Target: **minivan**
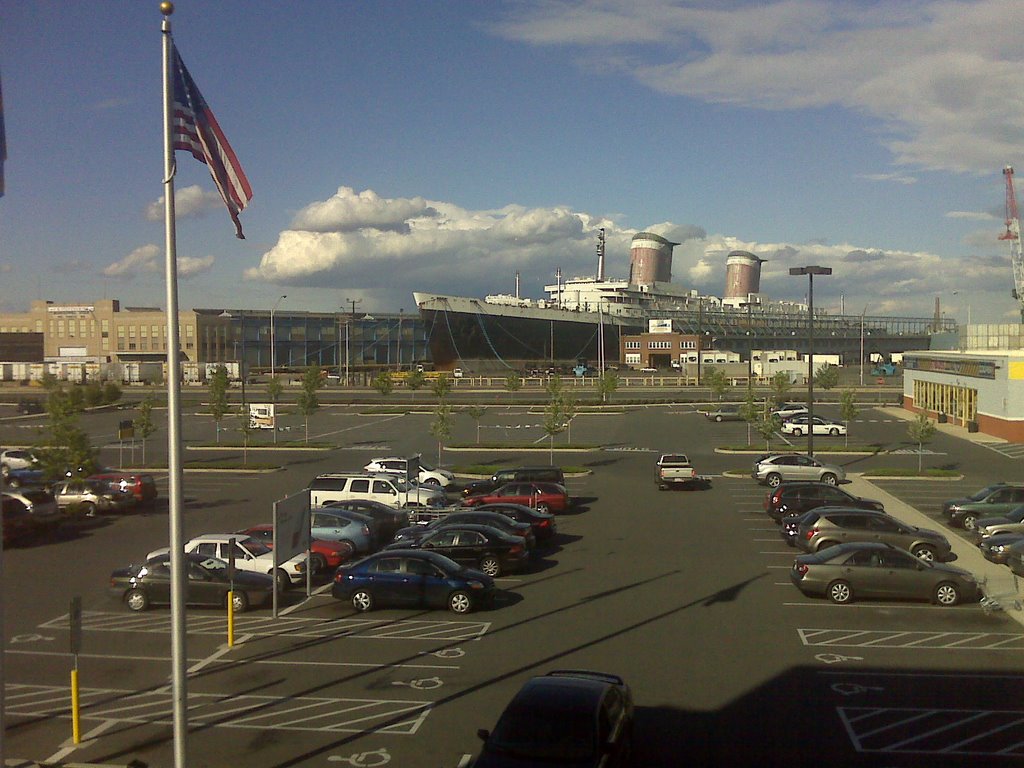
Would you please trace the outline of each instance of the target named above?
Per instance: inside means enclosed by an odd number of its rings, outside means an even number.
[[[440,489],[434,486],[411,486],[405,481],[397,476],[388,474],[344,473],[330,473],[316,476],[309,484],[310,507],[320,507],[335,501],[344,501],[352,499],[370,499],[393,507],[418,506],[443,506],[447,495]]]

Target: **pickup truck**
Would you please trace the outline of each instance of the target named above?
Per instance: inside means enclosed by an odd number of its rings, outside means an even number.
[[[685,486],[706,487],[710,486],[710,477],[698,475],[696,471],[685,454],[662,454],[656,465],[656,480],[659,490],[666,490],[671,487]]]

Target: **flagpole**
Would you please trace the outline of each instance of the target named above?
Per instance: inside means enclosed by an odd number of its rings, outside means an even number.
[[[173,95],[171,26],[169,18],[174,9],[172,2],[161,2],[160,10],[164,17],[162,21],[164,152],[164,199],[165,203],[167,363],[169,500],[169,533],[171,577],[172,696],[174,760],[174,768],[187,768],[187,669],[185,595],[186,582],[182,517],[181,414],[180,395],[180,355],[177,280],[174,184],[175,166],[173,139],[174,99]]]

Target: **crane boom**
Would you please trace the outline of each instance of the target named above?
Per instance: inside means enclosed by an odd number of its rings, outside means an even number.
[[[1024,256],[1021,249],[1020,224],[1018,209],[1013,183],[1014,168],[1009,165],[1003,168],[1006,190],[1005,217],[1006,232],[998,238],[1009,242],[1014,283],[1013,296],[1020,304],[1021,317],[1024,322]]]

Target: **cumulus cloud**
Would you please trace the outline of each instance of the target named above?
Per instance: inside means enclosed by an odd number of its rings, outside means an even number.
[[[367,228],[404,233],[408,232],[410,219],[431,218],[438,216],[437,211],[430,207],[423,198],[397,199],[382,198],[370,189],[359,193],[348,187],[340,187],[335,195],[328,199],[308,205],[295,216],[292,225],[294,229],[316,232],[341,232]]]
[[[868,4],[835,0],[785,0],[726,4],[713,0],[682,2],[675,0],[602,0],[598,2],[535,0],[512,5],[491,31],[507,39],[537,46],[571,46],[578,51],[581,65],[604,71],[612,65],[654,90],[716,103],[768,110],[839,107],[876,121],[878,133],[898,164],[965,172],[986,172],[1018,154],[1024,122],[1018,75],[1024,63],[1019,31],[1024,25],[1024,5],[1017,0],[980,0],[973,2],[882,0]],[[909,175],[886,179],[909,183]]]
[[[212,269],[215,259],[213,255],[204,257],[178,257],[177,262],[177,273],[179,278],[186,279],[208,272]]]
[[[104,276],[128,279],[132,279],[142,273],[150,273],[159,271],[160,265],[161,250],[156,244],[148,244],[137,248],[120,260],[110,264],[103,271]]]
[[[892,182],[907,185],[911,185],[917,183],[917,178],[908,175],[896,173],[873,173],[869,174],[856,174],[855,178],[871,181],[886,182]]]
[[[223,203],[217,190],[205,190],[197,184],[175,190],[175,217],[179,219],[202,216],[209,210],[223,208]],[[164,202],[165,198],[161,196],[155,201],[149,204],[145,211],[145,218],[150,221],[164,221]]]

